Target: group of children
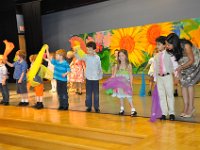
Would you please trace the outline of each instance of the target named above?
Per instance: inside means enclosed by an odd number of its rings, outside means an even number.
[[[171,121],[175,119],[174,104],[174,99],[173,74],[177,76],[175,72],[176,68],[178,68],[178,64],[174,57],[166,50],[165,42],[167,37],[161,36],[156,39],[156,48],[158,52],[154,54],[154,59],[152,62],[152,67],[149,72],[149,74],[152,78],[151,80],[156,82],[158,89],[162,113],[161,119],[165,120],[168,113]],[[87,50],[87,54],[80,53],[81,49],[74,47],[73,49],[75,56],[77,60],[83,60],[85,64],[86,92],[86,99],[85,103],[87,108],[86,111],[91,112],[93,106],[96,113],[100,113],[99,102],[99,80],[102,79],[103,74],[101,66],[101,62],[100,58],[96,53],[96,46],[95,42],[89,42],[86,44]],[[54,82],[53,80],[52,85],[56,83],[52,91],[57,91],[59,102],[59,110],[68,110],[69,106],[68,99],[67,84],[70,71],[70,66],[66,59],[66,51],[62,49],[55,51],[55,59],[50,55],[47,47],[46,49],[47,59],[50,65],[52,65],[54,71],[53,76]],[[18,58],[17,62],[12,63],[6,62],[7,66],[14,67],[14,72],[13,77],[16,81],[17,93],[21,95],[21,102],[18,104],[21,106],[25,106],[29,105],[27,91],[27,79],[26,74],[27,70],[26,55],[25,51],[19,50],[16,54]],[[132,90],[133,86],[132,66],[128,58],[128,54],[126,50],[123,49],[115,51],[115,59],[113,63],[112,70],[112,78],[119,77],[124,77],[127,81]],[[118,87],[118,88],[113,89],[113,96],[120,98],[120,110],[119,114],[122,115],[124,114],[124,99],[127,98],[131,108],[131,116],[136,116],[137,114],[136,110],[133,105],[133,94],[127,94],[123,88]],[[2,91],[3,99],[1,103],[8,105],[9,103],[9,93],[6,80],[7,78],[7,70],[3,62],[3,57],[0,56],[0,87]],[[37,108],[43,108],[42,98],[43,92],[44,87],[41,79],[40,83],[34,88],[35,90],[37,102],[35,106]],[[32,60],[33,64],[36,56]],[[80,81],[81,83],[83,78],[81,78]],[[92,100],[94,94],[94,101]]]

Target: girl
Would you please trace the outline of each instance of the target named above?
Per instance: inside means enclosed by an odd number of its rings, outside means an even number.
[[[129,61],[128,58],[128,54],[126,50],[122,49],[118,52],[118,62],[115,66],[114,68],[114,72],[112,77],[122,77],[126,78],[130,85],[132,89],[133,88],[133,84],[132,82],[133,78],[132,73],[132,66]],[[123,115],[124,113],[124,99],[127,98],[129,102],[131,109],[131,116],[136,116],[137,114],[137,113],[134,107],[133,108],[132,95],[126,93],[125,90],[121,89],[122,88],[117,88],[116,91],[116,98],[117,96],[120,100],[121,107],[120,110],[119,115]]]
[[[84,61],[80,60],[79,60],[74,57],[70,65],[71,71],[71,73],[69,75],[69,82],[74,82],[76,85],[76,94],[81,95],[82,95],[82,84],[84,81],[84,71],[85,65]]]

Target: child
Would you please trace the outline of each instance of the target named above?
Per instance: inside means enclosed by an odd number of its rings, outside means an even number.
[[[99,105],[99,80],[102,79],[102,71],[100,58],[96,53],[96,43],[94,42],[88,42],[86,45],[88,54],[84,54],[82,57],[78,55],[80,50],[81,51],[83,50],[78,49],[74,49],[75,53],[75,56],[79,59],[81,59],[85,61],[86,65],[86,101],[86,105],[87,109],[86,110],[87,112],[91,112],[92,108],[92,94],[94,94],[94,108],[96,113],[98,113],[100,112]]]
[[[26,75],[27,69],[27,62],[25,61],[26,57],[26,52],[23,50],[18,50],[16,53],[17,61],[13,63],[11,63],[7,61],[6,64],[11,67],[14,67],[14,71],[13,78],[16,79],[17,93],[21,95],[21,102],[17,105],[22,106],[28,106],[29,104],[28,100],[27,87],[27,79]]]
[[[34,79],[33,80],[34,84],[29,83],[30,85],[34,87],[35,94],[36,96],[36,100],[37,102],[33,107],[37,109],[41,109],[44,108],[43,101],[43,93],[44,89],[43,80],[45,73],[46,67],[43,65],[42,64],[36,75]],[[37,57],[37,55],[32,55],[32,57],[31,57],[32,59],[30,59],[31,64],[32,64],[31,66],[34,64],[35,60]],[[31,69],[31,67],[29,68]]]
[[[148,93],[149,96],[153,95],[152,94],[152,90],[154,81],[153,77],[154,71],[154,56],[156,55],[157,51],[155,48],[154,52],[153,57],[150,58],[147,65],[144,69],[145,70],[150,66],[148,73],[149,77],[149,83],[150,89]]]
[[[76,59],[77,58],[73,58],[73,59],[70,65],[71,71],[71,73],[69,75],[69,82],[75,83],[76,85],[76,94],[81,95],[82,95],[82,84],[84,81],[84,71],[85,65],[84,61]]]
[[[114,71],[114,73],[112,77],[125,77],[130,84],[130,85],[133,90],[133,86],[132,79],[133,81],[132,70],[132,66],[129,61],[128,58],[128,54],[126,50],[122,49],[118,52],[118,62],[115,66]],[[136,116],[137,114],[137,113],[134,107],[133,108],[132,95],[126,93],[123,89],[119,88],[116,91],[116,95],[120,100],[121,107],[120,110],[119,115],[123,115],[124,113],[124,98],[127,98],[131,107],[131,116]]]
[[[57,92],[59,99],[59,106],[58,110],[68,110],[69,105],[68,102],[67,82],[67,76],[70,71],[70,68],[68,62],[65,60],[66,56],[66,51],[64,49],[60,49],[56,51],[56,59],[52,59],[51,62],[54,66],[54,78],[57,82]],[[48,60],[50,58],[49,54],[49,50],[47,48],[46,53],[47,51],[47,56]]]
[[[174,104],[174,100],[173,85],[174,87],[173,80],[173,73],[178,66],[178,64],[175,60],[175,57],[174,57],[167,52],[165,48],[165,43],[166,37],[162,36],[161,36],[156,39],[156,46],[159,52],[155,57],[154,73],[154,77],[157,83],[158,92],[160,101],[160,104],[162,112],[162,117],[159,119],[164,120],[166,120],[166,117],[169,113],[169,118],[171,121],[175,120]]]
[[[5,105],[9,105],[9,91],[8,89],[6,79],[7,81],[7,69],[3,61],[3,55],[0,55],[0,91],[1,89],[3,99],[0,103],[1,104]]]

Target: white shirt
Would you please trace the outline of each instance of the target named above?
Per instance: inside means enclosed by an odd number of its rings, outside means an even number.
[[[93,55],[88,55],[86,54],[81,58],[76,52],[75,57],[80,60],[84,60],[86,64],[86,74],[85,72],[86,79],[91,80],[98,80],[102,79],[103,73],[102,74],[101,62],[100,58],[97,54]]]
[[[0,83],[2,83],[2,80],[5,75],[7,78],[7,69],[5,65],[3,64],[1,65],[0,66]]]

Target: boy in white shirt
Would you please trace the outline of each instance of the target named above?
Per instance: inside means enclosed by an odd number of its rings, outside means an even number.
[[[87,112],[91,112],[92,108],[92,96],[94,93],[94,108],[96,113],[98,113],[100,112],[99,105],[99,80],[102,79],[102,73],[101,62],[100,57],[96,54],[95,49],[96,51],[96,43],[94,42],[88,42],[86,45],[88,54],[85,54],[81,56],[79,54],[80,48],[78,49],[74,49],[75,53],[75,56],[79,59],[84,60],[86,64],[86,75],[85,73],[86,79],[86,105],[87,109],[86,110]]]

